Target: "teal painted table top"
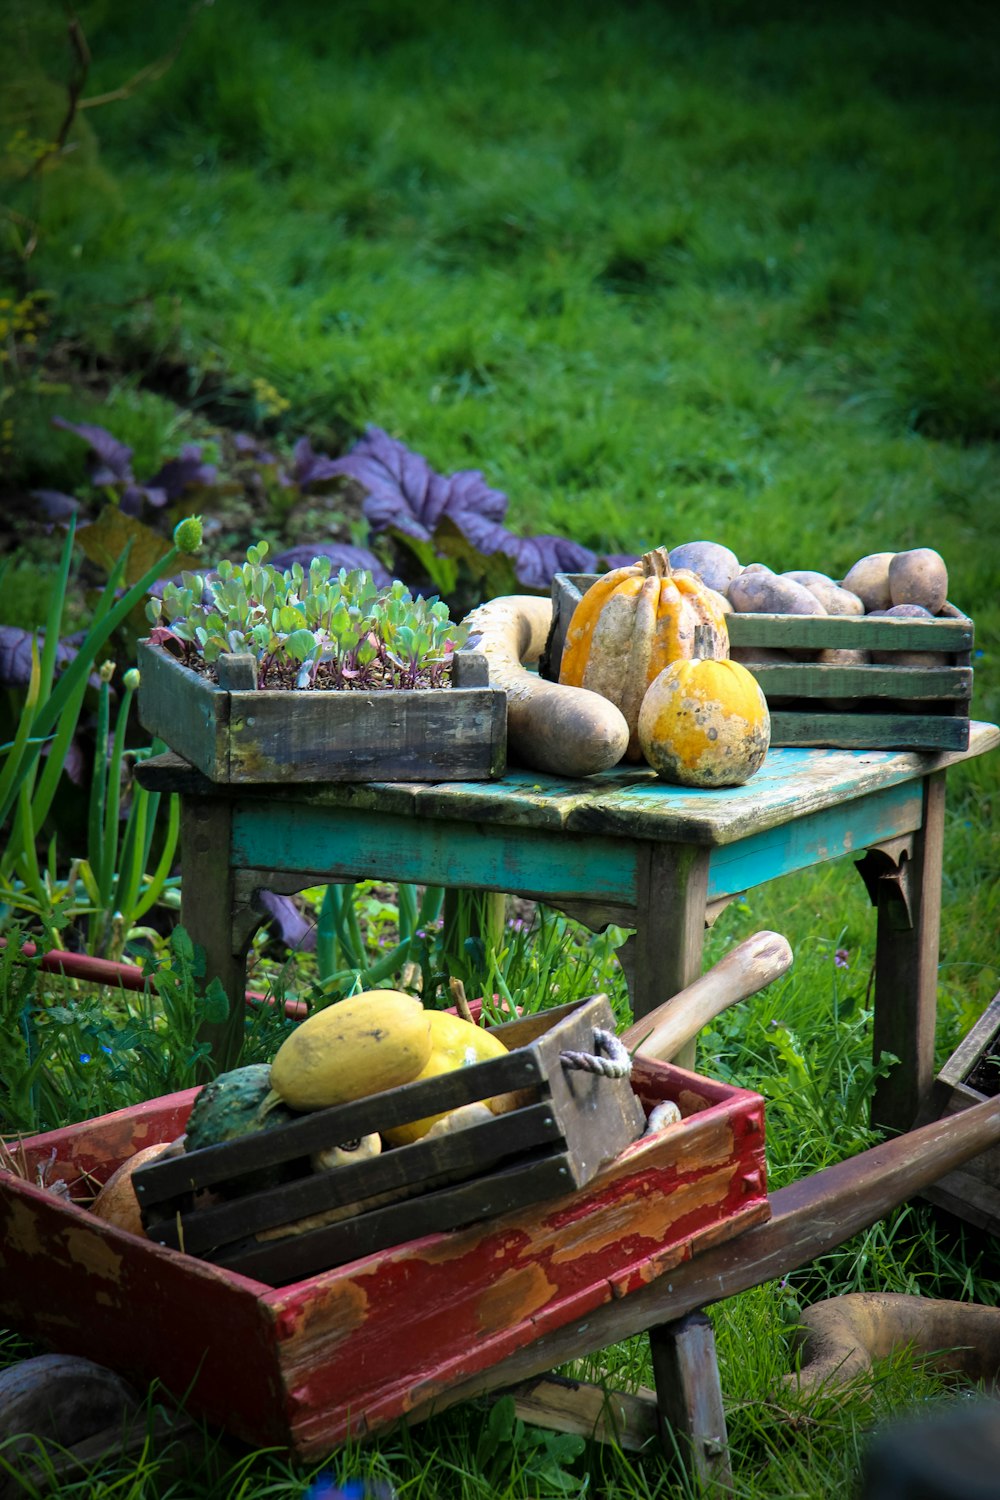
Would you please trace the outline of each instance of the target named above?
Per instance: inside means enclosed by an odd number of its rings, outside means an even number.
[[[307,787],[211,788],[214,795],[304,804],[314,807],[378,811],[385,815],[453,821],[717,846],[728,844],[891,787],[917,782],[932,772],[982,754],[1000,745],[1000,729],[990,723],[972,722],[968,751],[933,754],[905,751],[852,751],[825,749],[778,749],[770,751],[761,770],[744,786],[708,792],[663,784],[649,768],[621,767],[584,780],[560,779],[512,769],[499,781],[469,783],[332,783]]]

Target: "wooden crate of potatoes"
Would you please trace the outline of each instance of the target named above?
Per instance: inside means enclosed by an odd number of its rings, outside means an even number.
[[[784,614],[734,612],[727,615],[731,654],[754,673],[768,701],[772,747],[890,748],[963,751],[969,744],[974,623],[949,602],[933,618],[892,618],[886,615]],[[598,575],[557,574],[552,585],[553,626],[539,672],[557,681],[564,637],[576,605]]]

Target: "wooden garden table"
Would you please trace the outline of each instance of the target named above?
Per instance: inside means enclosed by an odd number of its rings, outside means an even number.
[[[634,929],[626,964],[636,1018],[693,981],[701,971],[705,928],[732,898],[770,880],[853,853],[877,913],[873,1056],[891,1050],[901,1061],[878,1086],[873,1118],[885,1129],[908,1131],[929,1091],[933,1075],[946,768],[1000,745],[998,727],[973,721],[968,750],[932,754],[890,750],[772,749],[762,768],[745,786],[712,792],[670,787],[644,768],[620,768],[583,780],[564,780],[515,769],[493,783],[326,783],[280,787],[212,783],[175,755],[156,756],[137,769],[142,785],[182,796],[182,921],[230,996],[230,1020],[209,1038],[232,1060],[242,1031],[246,954],[255,930],[267,919],[257,894],[266,889],[289,893],[315,884],[371,879],[518,894],[560,909],[598,931],[611,923]]]

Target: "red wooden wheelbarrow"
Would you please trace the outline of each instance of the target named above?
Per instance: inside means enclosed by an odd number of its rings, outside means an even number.
[[[83,1356],[141,1385],[156,1379],[197,1412],[253,1446],[279,1445],[304,1458],[319,1457],[348,1437],[363,1438],[424,1418],[471,1397],[513,1388],[525,1415],[536,1422],[640,1447],[658,1432],[672,1452],[676,1434],[696,1473],[724,1481],[729,1473],[725,1426],[710,1326],[700,1308],[788,1272],[844,1240],[1000,1139],[1000,1098],[920,1128],[768,1196],[764,1177],[764,1103],[759,1095],[702,1078],[649,1054],[671,1056],[725,1006],[760,989],[789,966],[789,946],[774,934],[757,934],[680,995],[629,1028],[622,1039],[634,1056],[631,1084],[646,1113],[665,1100],[679,1105],[682,1122],[634,1141],[585,1183],[566,1194],[447,1231],[438,1230],[279,1287],[117,1228],[87,1211],[96,1187],[135,1150],[182,1134],[195,1089],[17,1143],[18,1171],[0,1171],[0,1321],[68,1355]],[[549,1378],[545,1372],[642,1331],[651,1335],[656,1391],[643,1399]]]

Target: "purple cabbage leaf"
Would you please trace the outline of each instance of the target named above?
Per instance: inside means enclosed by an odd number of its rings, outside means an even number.
[[[268,914],[281,941],[292,951],[310,952],[316,949],[316,929],[315,920],[307,920],[291,896],[276,893],[267,889],[261,889],[258,893],[259,903]]]
[[[445,477],[433,471],[427,461],[377,427],[370,427],[350,452],[334,463],[337,471],[355,480],[366,491],[362,509],[373,533],[387,532],[398,542],[409,546],[429,571],[427,543],[437,554],[463,562],[472,574],[482,580],[490,595],[521,590],[547,593],[556,572],[587,573],[604,571],[610,560],[571,539],[550,535],[522,537],[503,524],[508,504],[506,496],[488,485],[479,470],[464,470]]]
[[[487,484],[479,470],[461,471],[447,478],[433,471],[426,459],[376,427],[369,427],[351,451],[334,462],[335,472],[355,479],[367,493],[362,510],[373,531],[380,532],[392,527],[429,541],[440,518],[446,513],[456,520],[468,511],[499,523],[507,511],[507,497]]]

